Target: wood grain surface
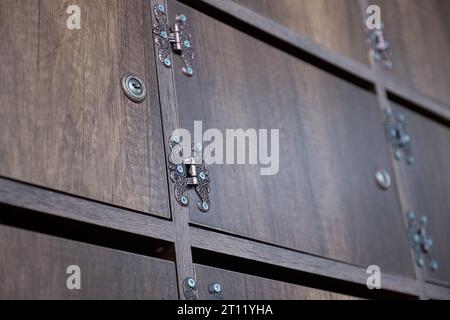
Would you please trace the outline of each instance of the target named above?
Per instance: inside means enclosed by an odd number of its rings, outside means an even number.
[[[195,120],[203,120],[203,128],[232,129],[280,129],[280,171],[275,176],[260,176],[260,166],[240,165],[210,165],[212,206],[209,214],[203,215],[193,206],[190,213],[192,222],[257,240],[366,267],[373,264],[380,265],[385,272],[413,276],[406,234],[401,221],[401,213],[395,188],[383,193],[374,182],[374,173],[379,167],[392,171],[387,151],[382,118],[375,95],[314,67],[226,25],[179,4],[170,10],[185,13],[190,19],[196,47],[196,75],[191,80],[174,70],[181,127],[192,129]]]
[[[406,119],[406,128],[412,139],[413,153],[416,163],[412,166],[400,166],[400,174],[405,186],[405,192],[409,205],[409,209],[414,211],[417,217],[427,216],[429,221],[427,229],[428,234],[432,237],[434,244],[432,251],[439,266],[437,271],[433,272],[429,270],[428,265],[429,261],[426,260],[426,272],[428,280],[445,281],[450,284],[450,253],[448,249],[450,242],[450,201],[449,197],[450,191],[450,174],[448,168],[450,161],[450,130],[447,126],[427,118],[398,104],[393,103],[395,110],[404,114]]]
[[[450,62],[447,55],[450,50],[450,23],[448,17],[450,13],[450,1],[430,0],[425,1],[415,0],[379,0],[372,3],[380,5],[387,39],[391,45],[390,49],[392,57],[393,66],[392,70],[386,69],[386,73],[394,75],[412,87],[447,104],[450,104],[450,93],[448,89],[450,85]]]
[[[41,234],[9,227],[0,226],[0,255],[2,263],[0,265],[0,277],[2,284],[0,288],[0,299],[177,299],[175,263],[157,259],[75,242]],[[81,277],[81,290],[71,290],[67,288],[66,282],[70,274],[65,273],[70,265],[79,265]]]
[[[2,84],[0,88],[1,121],[0,130],[0,174],[84,197],[166,217],[170,216],[169,210],[159,104],[155,96],[157,85],[154,69],[146,69],[146,63],[153,63],[146,55],[143,36],[149,34],[144,28],[142,1],[78,1],[81,11],[81,30],[70,30],[65,26],[69,15],[65,12],[72,2],[59,0],[19,1],[1,1],[1,28],[3,45],[0,59]],[[127,72],[135,73],[146,82],[150,95],[143,104],[135,104],[127,99],[121,89],[120,78]]]
[[[343,55],[366,64],[368,64],[368,47],[366,43],[366,38],[363,21],[360,11],[360,6],[358,0],[347,0],[343,1],[329,0],[281,0],[276,1],[268,0],[233,0],[243,5],[297,32],[310,38],[320,44]]]
[[[223,289],[222,293],[225,300],[356,300],[356,298],[349,296],[301,286],[243,274],[205,266],[196,264],[195,269],[198,282],[198,287],[199,299],[204,300],[211,300],[212,296],[208,291],[208,285],[215,282],[219,283]]]

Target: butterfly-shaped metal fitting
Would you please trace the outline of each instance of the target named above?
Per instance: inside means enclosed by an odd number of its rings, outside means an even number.
[[[375,61],[382,63],[385,67],[392,68],[392,63],[389,50],[390,46],[389,42],[386,40],[384,32],[384,26],[382,23],[380,29],[367,29],[368,39],[369,44],[371,48],[372,55]]]
[[[404,156],[408,165],[414,165],[414,158],[412,152],[412,138],[408,133],[406,129],[405,120],[405,116],[401,113],[394,115],[393,111],[389,108],[385,110],[386,120],[386,133],[393,148],[394,152],[394,156],[396,160],[401,160]]]
[[[432,248],[434,245],[432,238],[427,233],[427,229],[428,219],[425,215],[421,217],[417,223],[416,218],[414,212],[408,211],[407,213],[410,242],[416,259],[416,264],[422,269],[425,265],[425,260],[428,259],[429,264],[428,266],[431,271],[436,271],[438,268],[438,264],[436,260],[434,260],[432,253]]]
[[[185,75],[190,76],[194,75],[193,63],[194,55],[192,36],[188,31],[189,27],[187,16],[183,14],[177,15],[173,26],[170,26],[165,6],[161,4],[153,6],[153,11],[156,21],[153,26],[153,33],[156,44],[158,48],[158,59],[167,67],[171,67],[173,63],[171,56],[171,52],[172,50],[180,56],[183,63],[182,70]]]
[[[175,136],[170,138],[169,145],[170,145],[169,166],[170,178],[175,185],[174,187],[174,191],[177,202],[186,208],[189,204],[187,193],[190,188],[193,188],[196,192],[199,198],[196,203],[199,210],[205,213],[209,211],[211,202],[209,197],[210,189],[210,183],[209,172],[206,165],[203,162],[203,153],[201,143],[193,144],[191,149],[192,155],[186,158],[185,159],[181,141],[182,143],[182,138]]]

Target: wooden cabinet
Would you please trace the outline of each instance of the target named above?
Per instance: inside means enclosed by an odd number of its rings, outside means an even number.
[[[423,216],[428,218],[427,232],[433,241],[432,254],[438,265],[438,270],[432,271],[429,265],[431,261],[426,257],[424,269],[428,280],[437,282],[444,281],[450,284],[450,254],[448,248],[450,241],[449,229],[450,223],[450,174],[448,168],[450,161],[450,129],[444,124],[407,109],[400,104],[394,103],[394,110],[404,114],[406,127],[412,139],[413,153],[415,160],[414,166],[399,165],[401,177],[404,182],[404,190],[408,203],[408,209],[414,212],[417,219]]]
[[[233,0],[248,8],[320,44],[341,54],[368,65],[368,54],[363,25],[363,21],[361,17],[361,9],[358,0],[337,1],[331,0],[281,0],[277,1],[267,0]]]
[[[446,56],[450,49],[450,23],[448,19],[450,12],[450,5],[449,1],[431,0],[424,1],[416,0],[381,0],[373,2],[381,7],[382,17],[384,21],[386,37],[390,44],[391,57],[393,66],[391,70],[384,70],[387,74],[395,76],[419,91],[450,105],[450,94],[448,88],[450,84],[450,63]]]
[[[120,0],[78,1],[81,12],[81,30],[69,30],[66,25],[69,16],[66,12],[71,1],[52,0],[36,1],[13,1],[7,0],[0,3],[0,29],[3,45],[1,49],[0,62],[2,84],[0,88],[1,121],[0,130],[0,175],[115,205],[166,217],[170,216],[168,204],[167,183],[164,172],[165,160],[155,71],[151,62],[151,53],[146,52],[144,42],[144,26],[143,7],[134,2]],[[124,95],[120,85],[121,76],[129,71],[145,80],[150,96],[141,104],[134,104]]]
[[[81,29],[69,29],[66,24],[73,11],[66,11],[73,2],[66,0],[0,0],[0,211],[13,216],[25,210],[30,214],[17,216],[10,225],[4,215],[0,220],[0,298],[100,299],[172,299],[183,298],[184,281],[190,277],[197,278],[201,300],[211,298],[206,286],[215,281],[222,283],[225,299],[352,299],[359,297],[445,298],[450,296],[449,213],[450,176],[448,172],[450,107],[447,53],[450,41],[446,15],[450,4],[435,0],[379,0],[394,68],[390,69],[368,63],[369,52],[363,23],[366,1],[300,0],[195,0],[79,0]],[[175,200],[169,157],[172,131],[183,128],[193,132],[196,121],[201,121],[201,135],[211,128],[222,135],[223,159],[208,165],[210,184],[210,207],[202,213],[197,206],[195,189],[189,186],[189,204],[186,208]],[[49,221],[59,219],[87,225],[99,231],[103,228],[135,237],[127,246],[112,245],[107,248],[82,233],[74,240],[64,228],[53,233],[29,227],[42,215]],[[428,217],[438,271],[416,267],[405,216],[407,209]],[[405,114],[407,129],[413,140],[414,165],[395,160],[386,131],[384,109],[390,107]],[[138,76],[147,88],[147,98],[141,103],[132,102],[123,92],[121,77],[129,72]],[[368,266],[380,267],[382,289],[378,295],[367,293]],[[67,290],[67,266],[78,265],[82,273],[82,291]],[[140,239],[172,248],[168,257],[131,250],[143,246]],[[183,74],[179,47],[194,49],[193,76]],[[188,22],[191,38],[172,47],[183,19]],[[285,278],[247,270],[238,262],[245,262],[256,269],[290,271]],[[391,185],[383,189],[375,174],[384,168]],[[243,149],[236,150],[236,130],[243,132]],[[162,53],[154,36],[166,39],[167,51]],[[156,20],[155,10],[163,10],[168,21]],[[163,33],[154,32],[154,24],[167,22]],[[203,137],[204,153],[213,138]],[[257,157],[250,161],[249,150],[256,148]],[[335,288],[345,284],[346,291]]]
[[[207,215],[201,214],[193,203],[189,214],[192,222],[241,236],[366,267],[375,264],[390,273],[412,276],[411,263],[397,196],[394,188],[385,193],[375,184],[374,175],[377,169],[384,168],[392,172],[382,124],[383,120],[375,95],[366,90],[318,69],[216,20],[181,5],[175,5],[169,9],[173,12],[185,12],[191,19],[192,33],[196,35],[197,55],[195,69],[199,71],[191,79],[178,72],[174,72],[180,126],[193,131],[194,120],[202,120],[204,130],[215,127],[223,132],[230,128],[255,129],[279,129],[280,160],[278,174],[261,176],[260,166],[240,165],[210,165],[212,206]]]
[[[0,226],[0,278],[2,284],[0,290],[0,299],[177,299],[175,264],[171,262],[86,244],[5,226]],[[70,277],[79,271],[80,289],[69,290],[66,282],[72,283]],[[72,271],[71,266],[79,267],[78,271]]]
[[[196,275],[199,287],[198,291],[199,299],[206,300],[211,300],[213,296],[208,289],[209,285],[213,283],[218,283],[221,287],[222,291],[221,295],[226,300],[332,300],[353,300],[357,298],[349,296],[301,286],[244,274],[224,270],[212,267],[209,267],[197,264],[195,267]]]

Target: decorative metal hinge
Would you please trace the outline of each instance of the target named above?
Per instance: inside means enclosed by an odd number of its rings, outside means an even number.
[[[195,279],[191,277],[187,277],[183,282],[183,293],[186,299],[189,300],[197,300],[197,283]]]
[[[414,158],[412,154],[412,140],[411,136],[407,133],[405,123],[405,116],[400,113],[396,116],[395,116],[391,108],[385,109],[386,121],[386,129],[387,135],[394,150],[394,156],[396,160],[401,160],[404,156],[408,165],[414,165]]]
[[[205,213],[209,211],[210,207],[210,200],[209,196],[210,190],[210,183],[209,172],[206,165],[203,162],[203,153],[201,144],[199,143],[192,145],[192,157],[183,158],[183,149],[181,145],[182,139],[177,136],[172,136],[170,140],[169,168],[171,181],[175,183],[175,197],[179,204],[186,207],[190,204],[186,193],[189,188],[193,187],[198,195],[199,199],[196,204],[200,211]]]
[[[371,48],[371,52],[374,60],[381,63],[386,67],[391,68],[392,64],[389,51],[390,46],[384,35],[384,26],[382,23],[380,29],[367,29],[368,36],[368,40]]]
[[[215,282],[214,282],[210,284],[209,285],[208,287],[209,293],[213,295],[213,300],[223,300],[222,287],[219,283]]]
[[[156,21],[153,26],[153,33],[156,45],[158,46],[158,58],[164,66],[171,67],[173,63],[171,56],[171,51],[172,51],[179,55],[183,63],[182,72],[186,75],[190,77],[194,75],[193,64],[194,55],[192,37],[188,30],[188,23],[187,18],[184,14],[177,15],[174,24],[170,27],[168,19],[165,5],[160,4],[153,7],[153,11]]]
[[[407,215],[408,219],[408,225],[410,242],[414,252],[416,260],[417,265],[421,268],[423,268],[425,264],[425,258],[427,258],[429,262],[429,269],[432,271],[436,271],[438,268],[438,264],[433,258],[431,250],[433,246],[433,242],[432,238],[428,235],[426,229],[428,222],[426,215],[421,217],[417,224],[415,215],[412,211],[408,211]]]

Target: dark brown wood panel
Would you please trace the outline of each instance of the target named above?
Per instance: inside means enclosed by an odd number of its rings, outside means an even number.
[[[81,30],[70,30],[65,26],[69,15],[65,12],[72,2],[57,0],[38,1],[2,1],[2,36],[2,54],[0,59],[2,84],[0,91],[1,116],[0,135],[0,154],[1,159],[0,174],[6,176],[104,202],[166,217],[170,217],[169,210],[160,113],[155,68],[145,68],[149,64],[153,65],[153,51],[145,52],[144,37],[150,35],[144,28],[144,13],[141,1],[114,0],[78,1],[81,11]],[[145,80],[150,94],[143,104],[135,104],[128,100],[123,93],[120,84],[121,75],[131,71]]]
[[[347,0],[343,1],[329,0],[279,0],[275,1],[271,0],[233,0],[285,26],[290,29],[310,38],[320,44],[341,54],[367,64],[368,62],[368,49],[365,38],[364,24],[362,19],[360,5],[358,0]]]
[[[208,214],[201,214],[195,206],[195,201],[191,201],[190,217],[192,222],[246,237],[362,266],[379,264],[384,272],[412,276],[412,265],[395,187],[385,193],[374,183],[374,172],[379,168],[386,168],[392,172],[382,125],[383,121],[376,98],[373,94],[312,66],[228,26],[182,5],[171,3],[170,12],[184,12],[190,19],[196,46],[196,75],[190,79],[181,74],[176,61],[174,68],[178,110],[181,126],[191,130],[195,120],[203,120],[203,129],[216,128],[223,132],[227,129],[280,129],[280,172],[273,176],[260,176],[260,166],[238,165],[210,165],[212,207]]]
[[[386,36],[391,45],[391,50],[393,66],[392,70],[386,70],[386,73],[396,76],[416,89],[445,103],[450,104],[450,63],[448,56],[450,49],[450,23],[448,17],[450,13],[450,2],[439,0],[380,0],[373,3],[381,6],[382,18],[385,23]]]
[[[76,242],[5,226],[0,226],[0,279],[1,283],[0,292],[0,299],[178,299],[175,266],[173,262],[123,252]],[[67,268],[72,265],[79,265],[81,277],[81,290],[68,290],[66,283],[68,278],[71,274],[66,274]]]
[[[223,292],[223,296],[225,300],[353,300],[357,298],[349,296],[306,287],[243,274],[206,266],[196,264],[195,268],[198,285],[198,289],[199,299],[205,300],[209,300],[213,297],[208,291],[208,285],[214,282],[218,283],[222,286]]]
[[[450,253],[448,249],[450,242],[450,173],[449,169],[450,163],[450,128],[411,111],[398,104],[394,104],[395,109],[405,114],[407,129],[413,140],[413,150],[415,161],[414,166],[400,166],[400,173],[407,189],[405,191],[410,209],[414,211],[417,217],[427,216],[429,221],[427,230],[434,242],[433,253],[438,263],[439,267],[437,271],[433,272],[429,270],[428,265],[429,261],[426,261],[427,278],[431,280],[446,281],[450,284]]]

